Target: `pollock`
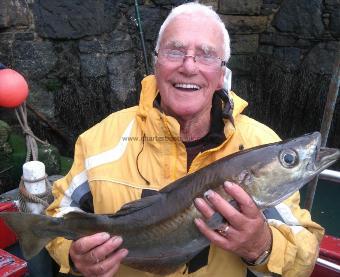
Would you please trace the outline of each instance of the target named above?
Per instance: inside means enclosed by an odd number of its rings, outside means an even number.
[[[124,259],[123,263],[131,267],[141,270],[164,275],[173,272],[191,259],[210,243],[199,231],[194,223],[194,219],[202,216],[195,207],[193,202],[196,197],[202,197],[207,190],[212,189],[223,195],[228,202],[233,200],[222,190],[222,185],[226,180],[239,184],[252,198],[258,208],[263,210],[278,204],[297,191],[340,157],[340,150],[320,147],[320,134],[316,132],[289,140],[260,146],[239,152],[225,157],[195,172],[177,180],[165,187],[156,194],[126,204],[117,213],[110,215],[103,215],[73,212],[67,214],[59,218],[23,213],[0,213],[0,217],[13,229],[18,236],[24,256],[29,259],[35,255],[50,241],[57,237],[63,237],[70,240],[76,240],[82,237],[99,232],[107,232],[113,235],[123,236],[123,247],[129,250],[128,256]],[[222,223],[223,218],[217,215],[207,222],[212,228]]]

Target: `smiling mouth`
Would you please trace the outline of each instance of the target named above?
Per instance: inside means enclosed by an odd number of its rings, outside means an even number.
[[[201,89],[201,87],[200,86],[196,84],[186,83],[177,83],[173,85],[176,89],[183,91],[196,91]]]

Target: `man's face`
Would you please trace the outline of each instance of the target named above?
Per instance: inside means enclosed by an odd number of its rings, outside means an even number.
[[[213,93],[222,87],[223,83],[224,71],[220,66],[210,67],[194,61],[193,57],[185,57],[183,62],[169,62],[163,59],[159,56],[156,61],[155,72],[158,87],[161,97],[161,105],[164,111],[169,115],[173,116],[179,120],[189,120],[195,118],[200,118],[201,115],[210,115],[211,105]],[[223,57],[223,36],[222,31],[218,27],[215,21],[205,16],[194,16],[180,15],[171,21],[164,31],[163,36],[160,42],[160,51],[165,49],[178,50],[192,56],[198,55]]]

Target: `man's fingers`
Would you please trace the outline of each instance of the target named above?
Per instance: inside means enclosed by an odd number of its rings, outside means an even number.
[[[79,239],[72,244],[72,248],[74,253],[77,255],[81,255],[86,253],[97,246],[102,244],[110,238],[110,235],[107,233],[98,233],[91,236],[84,237]]]
[[[229,244],[230,244],[226,237],[224,237],[219,234],[215,231],[209,228],[206,224],[202,219],[196,218],[195,221],[195,223],[197,227],[203,235],[207,238],[214,244],[226,250],[228,250],[230,246]],[[231,232],[232,232],[231,227],[228,230],[227,236],[228,235],[232,235]]]
[[[207,202],[201,198],[196,198],[194,201],[196,207],[202,214],[205,218],[209,219],[215,212]]]
[[[258,209],[251,197],[248,194],[248,193],[243,190],[239,185],[226,181],[224,184],[224,188],[227,193],[237,202],[243,214],[251,218],[257,217],[258,213]]]
[[[121,249],[116,252],[115,252],[102,261],[98,263],[91,269],[91,273],[96,276],[110,276],[110,277],[114,275],[118,269],[122,260],[128,255],[128,250],[126,249]]]
[[[219,194],[212,190],[208,190],[205,194],[206,199],[213,205],[214,209],[223,216],[226,220],[228,222],[237,229],[244,224],[245,218],[243,214],[239,211],[233,207],[230,203],[220,196]]]
[[[108,240],[103,243],[103,244],[96,247],[89,251],[87,255],[86,256],[86,260],[90,263],[97,263],[103,260],[109,255],[117,249],[122,243],[122,238],[118,236],[114,236]]]

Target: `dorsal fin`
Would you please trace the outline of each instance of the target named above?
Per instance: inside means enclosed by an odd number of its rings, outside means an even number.
[[[157,193],[157,194],[145,197],[141,199],[134,201],[128,203],[122,206],[120,210],[119,210],[114,214],[109,216],[111,217],[115,217],[124,216],[130,214],[148,207],[161,200],[161,196],[162,197],[160,193]]]

